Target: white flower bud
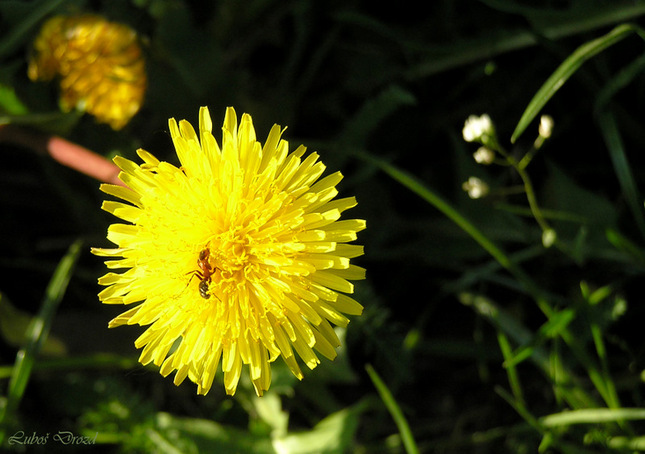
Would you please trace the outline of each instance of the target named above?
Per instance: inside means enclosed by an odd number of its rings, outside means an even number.
[[[550,137],[554,126],[554,122],[553,118],[547,115],[542,115],[540,119],[539,129],[539,133],[540,137],[546,139]]]
[[[557,238],[557,234],[556,234],[555,230],[549,228],[549,229],[544,230],[542,236],[542,242],[544,247],[546,248],[550,248],[555,242]]]
[[[474,160],[479,164],[488,165],[492,164],[495,158],[495,154],[494,151],[486,147],[482,146],[476,151],[473,155]]]
[[[468,142],[481,141],[483,136],[492,136],[494,132],[493,124],[488,114],[484,114],[480,116],[473,115],[469,116],[464,125],[463,131],[462,132],[464,140]]]
[[[485,182],[480,179],[476,177],[472,176],[467,181],[463,183],[462,188],[465,192],[466,191],[471,199],[478,199],[483,197],[487,195],[489,191],[489,186]]]

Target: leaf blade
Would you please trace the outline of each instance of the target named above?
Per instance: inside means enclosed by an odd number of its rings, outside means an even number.
[[[640,29],[630,24],[621,24],[602,36],[586,43],[577,48],[552,74],[532,98],[522,115],[511,137],[511,142],[515,143],[530,123],[534,119],[544,106],[564,84],[582,65],[585,62],[605,49],[618,42],[635,32],[640,34]]]

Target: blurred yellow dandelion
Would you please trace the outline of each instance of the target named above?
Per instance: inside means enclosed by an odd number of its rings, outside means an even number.
[[[60,78],[60,98],[61,106],[66,112],[75,109],[87,112],[96,117],[99,122],[107,123],[114,129],[122,129],[139,110],[143,100],[147,85],[144,59],[135,31],[125,25],[106,21],[101,16],[87,15],[78,16],[56,16],[45,22],[33,45],[33,53],[29,61],[28,72],[30,80],[50,80],[57,76]]]
[[[363,219],[340,220],[342,212],[357,205],[354,197],[335,199],[341,172],[320,178],[325,169],[316,152],[305,156],[306,148],[301,146],[291,153],[278,124],[272,128],[264,145],[257,141],[251,117],[244,113],[239,124],[233,107],[226,110],[221,149],[213,136],[211,119],[207,107],[200,110],[198,135],[189,122],[169,120],[170,132],[182,167],[159,161],[145,150],[137,150],[143,162],[142,166],[118,156],[114,161],[122,170],[120,177],[127,186],[102,185],[102,191],[128,202],[104,201],[103,209],[130,223],[110,225],[107,238],[119,247],[112,249],[92,249],[95,254],[111,258],[106,263],[108,269],[126,269],[120,274],[111,271],[98,280],[107,287],[98,295],[104,304],[137,304],[110,322],[110,328],[126,324],[150,325],[134,344],[142,350],[139,360],[142,364],[155,363],[164,377],[175,371],[174,383],[178,385],[187,377],[196,384],[199,395],[208,393],[220,363],[226,392],[234,395],[244,364],[258,395],[269,388],[271,379],[270,363],[281,357],[296,377],[303,378],[296,355],[312,370],[319,362],[317,353],[332,360],[340,343],[332,325],[347,326],[347,315],[360,315],[363,307],[348,295],[355,290],[351,280],[364,279],[365,269],[350,263],[350,259],[363,254],[363,246],[350,244],[365,227]]]

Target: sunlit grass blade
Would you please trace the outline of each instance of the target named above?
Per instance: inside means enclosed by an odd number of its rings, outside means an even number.
[[[552,414],[542,417],[540,420],[541,425],[545,427],[554,427],[565,426],[575,424],[590,424],[612,422],[617,422],[629,420],[645,420],[645,408],[620,408],[616,409],[600,408],[587,408],[585,409],[569,410],[564,412]]]
[[[399,431],[405,449],[408,454],[418,454],[419,451],[408,423],[399,406],[390,391],[372,366],[368,364],[365,366],[366,370],[378,392],[383,402],[392,416]]]
[[[544,106],[551,98],[562,86],[580,67],[583,63],[608,47],[620,41],[635,32],[641,34],[641,29],[631,24],[623,24],[612,29],[609,33],[582,45],[571,54],[555,71],[546,81],[534,96],[522,115],[511,137],[511,142],[514,143],[538,114]]]
[[[607,447],[624,452],[635,451],[645,451],[645,436],[630,437],[619,436],[610,438],[607,442]]]
[[[609,111],[604,111],[599,114],[598,121],[602,135],[607,146],[612,163],[624,196],[641,233],[645,238],[645,212],[643,207],[642,200],[637,189],[634,177],[627,159],[619,130],[614,115]]]
[[[45,296],[38,313],[33,319],[27,330],[25,346],[18,351],[10,380],[6,405],[0,418],[0,424],[4,423],[6,418],[11,416],[18,406],[22,398],[33,368],[35,360],[49,333],[53,318],[60,302],[65,292],[81,248],[81,242],[77,241],[70,246],[67,253],[59,263],[46,289]],[[4,433],[0,433],[0,444],[4,437]]]

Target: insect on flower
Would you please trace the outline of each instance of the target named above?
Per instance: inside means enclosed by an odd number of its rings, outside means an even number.
[[[218,268],[211,265],[209,260],[210,254],[210,249],[207,247],[200,251],[197,262],[199,269],[191,272],[192,274],[189,280],[189,284],[193,277],[197,276],[200,281],[198,288],[201,297],[208,300],[212,294],[208,293],[210,289],[211,277]]]

